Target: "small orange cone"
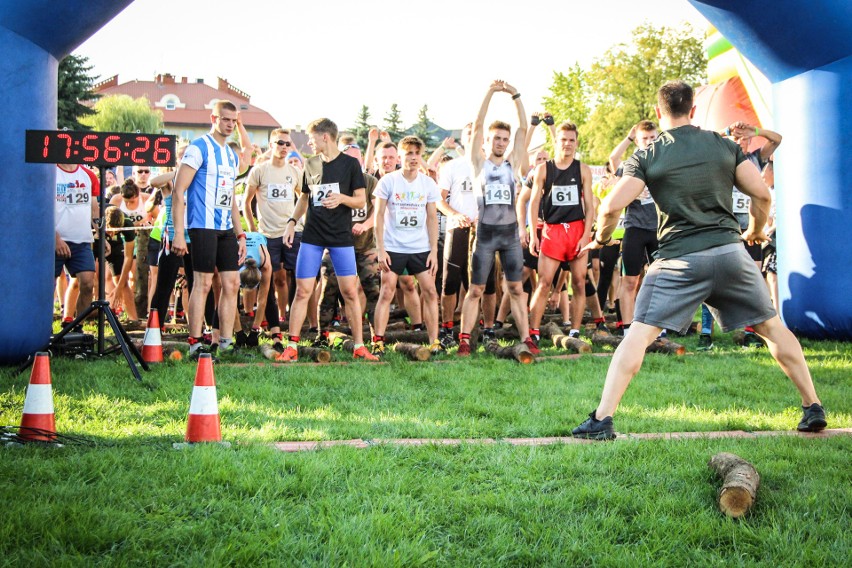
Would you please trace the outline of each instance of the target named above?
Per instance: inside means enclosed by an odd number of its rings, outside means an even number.
[[[54,441],[56,434],[49,356],[47,352],[38,352],[35,356],[29,385],[27,389],[19,433],[20,438],[32,441]]]
[[[222,441],[215,383],[211,354],[200,354],[190,406],[185,440],[190,443],[203,442],[218,442]]]
[[[147,326],[143,341],[142,351],[141,356],[146,363],[159,363],[164,361],[160,326],[158,314],[156,309],[151,309],[149,315]]]

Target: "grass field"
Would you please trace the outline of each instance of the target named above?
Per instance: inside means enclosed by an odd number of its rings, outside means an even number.
[[[120,358],[84,362],[54,358],[52,368],[58,431],[93,442],[61,448],[4,447],[0,464],[0,491],[5,513],[0,521],[0,565],[244,565],[455,566],[478,565],[567,566],[696,565],[842,566],[852,554],[849,526],[852,509],[852,437],[681,440],[519,447],[500,442],[500,438],[566,435],[596,404],[609,358],[544,360],[527,367],[479,353],[467,361],[413,364],[392,353],[385,364],[266,366],[217,364],[215,368],[223,435],[233,447],[205,446],[177,452],[171,445],[183,437],[195,365],[166,362],[137,383]],[[680,357],[649,356],[615,419],[619,433],[793,429],[801,416],[796,392],[764,350],[742,350],[720,335],[717,352]],[[852,345],[838,342],[805,342],[806,353],[832,428],[852,428]],[[731,451],[754,463],[763,478],[756,506],[747,518],[734,522],[719,514],[714,500],[718,485],[706,463],[718,451]],[[491,445],[345,448],[285,454],[268,447],[275,440],[426,438],[495,438]],[[0,424],[18,425],[28,376],[0,369]],[[691,349],[696,339],[682,340]]]

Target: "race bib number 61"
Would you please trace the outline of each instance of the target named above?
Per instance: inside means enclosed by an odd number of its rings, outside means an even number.
[[[552,203],[556,206],[571,206],[579,204],[579,193],[577,185],[559,186],[554,185],[552,188]]]

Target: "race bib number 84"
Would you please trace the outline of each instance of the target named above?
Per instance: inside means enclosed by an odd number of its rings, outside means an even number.
[[[267,186],[267,200],[269,201],[280,202],[293,201],[293,193],[291,184],[287,183],[285,184],[272,184],[272,183]]]

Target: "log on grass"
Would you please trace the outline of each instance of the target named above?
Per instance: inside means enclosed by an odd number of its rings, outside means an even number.
[[[749,510],[755,501],[760,477],[753,465],[736,455],[722,452],[715,455],[711,458],[708,464],[723,480],[722,486],[719,492],[718,503],[721,511],[732,518],[739,518]]]
[[[766,346],[765,341],[759,335],[755,334],[747,334],[744,330],[740,329],[733,332],[732,337],[733,342],[737,345],[741,347],[747,347],[751,345],[747,342],[747,338],[750,338],[752,340],[756,337],[760,341],[762,345],[760,346]]]
[[[646,348],[646,353],[656,353],[671,354],[681,356],[685,355],[687,349],[682,345],[666,339],[657,339]]]
[[[327,363],[331,361],[331,354],[328,350],[304,346],[298,346],[298,354],[300,359],[308,359],[314,362],[323,363]]]
[[[428,333],[424,330],[420,331],[407,330],[405,331],[386,331],[385,336],[385,344],[396,343],[410,343],[421,344],[428,343],[429,341]]]
[[[541,332],[542,336],[550,339],[556,347],[572,351],[576,353],[590,353],[592,350],[591,346],[579,339],[571,337],[565,334],[559,326],[552,322],[550,322],[541,327]]]
[[[611,335],[611,334],[599,332],[594,332],[591,337],[592,343],[599,346],[610,346],[614,348],[618,347],[623,339],[623,337]]]
[[[523,364],[529,364],[535,362],[535,357],[530,351],[527,345],[523,343],[519,343],[506,347],[501,347],[497,341],[488,341],[484,343],[485,349],[499,358],[509,359],[513,359]]]
[[[349,352],[353,352],[355,347],[355,343],[351,336],[337,331],[329,332],[328,339],[329,344],[334,348],[342,349]]]
[[[430,359],[431,355],[430,347],[411,343],[404,343],[400,342],[395,344],[393,349],[397,353],[405,354],[409,360],[416,361],[426,361]]]

